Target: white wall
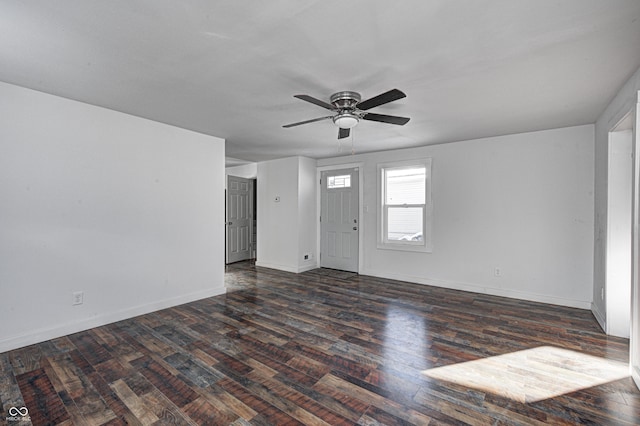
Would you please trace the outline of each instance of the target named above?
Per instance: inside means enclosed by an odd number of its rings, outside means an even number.
[[[608,315],[605,300],[601,296],[601,290],[606,287],[607,227],[608,219],[607,214],[608,192],[608,166],[609,132],[635,107],[640,86],[640,68],[634,74],[623,86],[595,123],[595,165],[594,188],[595,219],[594,244],[594,278],[592,311],[603,329],[607,329],[606,321]]]
[[[159,309],[224,292],[224,226],[224,140],[7,84],[0,83],[0,292],[3,306],[0,312],[0,352]],[[76,291],[84,291],[84,305],[72,306],[72,294]]]
[[[365,212],[361,230],[364,234],[363,249],[363,274],[583,308],[591,306],[593,275],[593,125],[582,126],[490,138],[417,148],[318,160],[318,166],[364,161],[364,194]],[[430,156],[433,160],[433,253],[402,252],[380,249],[376,245],[376,164],[383,162],[396,161]],[[495,267],[501,268],[502,276],[494,276]]]
[[[297,273],[315,267],[315,223],[314,219],[315,209],[315,160],[302,157],[291,157],[258,163],[257,194],[257,256],[256,265]],[[305,252],[311,255],[308,261],[302,261]],[[275,201],[278,196],[280,201]]]
[[[298,219],[298,187],[297,183],[298,169],[298,160],[296,156],[283,159],[268,161],[258,163],[257,194],[257,265],[295,272],[297,265],[298,231],[297,227]],[[278,196],[280,201],[275,201]]]
[[[299,157],[298,192],[299,207],[298,218],[298,227],[299,231],[298,240],[298,270],[301,271],[312,269],[316,266],[316,244],[317,240],[316,229],[316,224],[318,221],[316,209],[316,189],[317,185],[316,176],[316,160],[304,157]],[[304,255],[308,255],[308,259],[304,259]]]

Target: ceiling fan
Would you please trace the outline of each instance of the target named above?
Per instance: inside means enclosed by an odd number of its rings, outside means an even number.
[[[366,120],[398,125],[405,125],[411,118],[372,113],[366,111],[370,109],[406,97],[405,93],[397,89],[393,89],[379,95],[361,102],[361,94],[351,91],[343,91],[332,94],[330,98],[330,104],[308,95],[294,95],[294,97],[314,104],[332,111],[336,114],[305,121],[284,125],[284,129],[304,124],[330,119],[339,128],[338,139],[347,138],[350,134],[350,129],[356,126],[360,120]]]

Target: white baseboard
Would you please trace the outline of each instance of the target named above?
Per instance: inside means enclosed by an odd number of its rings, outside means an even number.
[[[605,317],[600,311],[595,303],[591,303],[591,311],[602,330],[606,333],[606,321]]]
[[[30,345],[112,323],[156,311],[191,302],[205,298],[219,295],[225,293],[226,289],[222,286],[188,294],[172,298],[132,307],[117,311],[94,316],[86,319],[35,330],[26,334],[10,337],[6,339],[0,340],[0,353]]]
[[[308,271],[317,268],[315,263],[308,265],[302,266],[298,266],[284,265],[266,262],[256,261],[256,266],[279,270],[287,272],[300,273]]]
[[[300,273],[312,270],[317,268],[315,264],[315,263],[310,265],[300,266],[298,269],[298,273]]]
[[[563,298],[500,288],[495,288],[473,283],[465,283],[400,274],[390,273],[368,269],[360,272],[360,274],[389,279],[433,286],[438,287],[484,294],[550,304],[585,309],[591,309],[591,302]]]
[[[287,272],[297,273],[297,267],[286,265],[277,264],[268,262],[256,261],[255,265],[258,267],[262,267],[279,270]]]

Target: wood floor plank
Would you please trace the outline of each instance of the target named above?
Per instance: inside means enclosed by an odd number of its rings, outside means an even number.
[[[48,358],[42,360],[42,367],[63,404],[70,418],[69,421],[73,424],[80,424],[87,423],[79,408],[70,396],[63,383],[60,379],[51,365],[51,362],[55,359],[64,356],[63,353],[59,356]]]
[[[128,406],[98,372],[93,372],[88,375],[88,378],[104,400],[107,405],[122,422],[123,424],[134,425],[138,425],[143,424],[143,419],[139,418],[130,410]]]
[[[274,424],[289,424],[293,425],[297,424],[301,425],[304,423],[301,423],[253,393],[240,384],[230,379],[222,379],[219,383],[223,389],[245,404],[253,408],[258,414]]]
[[[259,414],[252,408],[226,391],[222,387],[215,385],[211,387],[212,392],[208,393],[207,397],[212,404],[217,405],[220,403],[243,419],[249,421]]]
[[[10,361],[16,374],[20,374],[38,369],[40,366],[40,360],[42,356],[41,350],[38,345],[32,345],[10,352],[9,356]]]
[[[182,381],[175,376],[162,365],[156,361],[146,357],[132,361],[131,364],[137,368],[152,384],[179,408],[180,408],[198,398],[197,394],[190,388],[188,384]]]
[[[93,334],[93,330],[81,333],[77,333],[69,336],[69,338],[78,350],[90,365],[95,365],[105,361],[112,357],[106,347],[97,341]]]
[[[300,409],[294,410],[293,416],[308,424],[322,424],[323,422],[330,425],[341,425],[352,424],[349,420],[327,407],[304,394],[293,389],[284,382],[271,378],[264,378],[259,382],[264,386],[281,400],[287,400],[295,407],[300,407]]]
[[[163,425],[247,425],[326,424],[394,425],[415,424],[442,425],[640,424],[640,393],[623,368],[628,361],[629,340],[604,335],[590,311],[413,284],[338,271],[319,269],[297,274],[256,267],[251,261],[226,266],[227,294],[208,298],[0,354],[0,408],[27,407],[34,425]]]
[[[69,420],[70,418],[69,414],[65,408],[64,404],[55,390],[51,382],[44,369],[40,368],[28,372],[17,375],[16,379],[22,395],[25,405],[28,409],[28,413],[31,418],[32,423],[42,425],[54,425]]]
[[[174,404],[158,389],[153,389],[153,390],[140,396],[140,397],[144,402],[144,404],[152,409],[153,413],[160,420],[155,424],[162,425],[180,425],[178,426],[188,425],[192,426],[197,424],[191,421],[185,413]]]
[[[64,356],[49,360],[52,368],[55,374],[60,380],[70,398],[79,410],[86,424],[99,425],[103,424],[117,417],[113,411],[109,408],[105,402],[104,397],[95,387],[87,375],[93,373],[93,369],[76,351],[72,351]]]
[[[0,413],[8,413],[8,410],[12,407],[21,407],[25,406],[23,398],[15,376],[13,372],[13,368],[9,360],[9,353],[0,353]]]
[[[194,422],[199,425],[215,424],[224,425],[228,425],[237,419],[237,416],[233,416],[226,412],[222,412],[212,404],[205,398],[201,397],[190,403],[183,408],[184,413]]]
[[[374,390],[363,387],[344,378],[336,376],[336,374],[344,375],[338,372],[334,372],[321,379],[315,387],[318,389],[332,388],[344,394],[351,395],[355,398],[363,402],[367,402],[370,406],[374,406],[386,412],[404,420],[408,421],[408,418],[420,419],[418,424],[428,424],[431,419],[427,416],[423,415],[410,408],[396,402],[389,398],[387,392],[379,389]],[[384,395],[379,394],[384,392]]]
[[[122,379],[114,381],[110,386],[123,404],[124,404],[140,423],[144,425],[149,425],[159,420],[157,416],[146,406],[145,402],[128,387]]]

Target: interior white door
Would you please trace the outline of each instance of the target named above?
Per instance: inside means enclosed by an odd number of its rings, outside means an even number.
[[[227,263],[231,263],[249,259],[251,255],[250,243],[252,222],[250,204],[250,180],[233,176],[228,176],[227,184],[226,239],[226,255]]]
[[[358,169],[351,168],[339,170],[323,171],[321,177],[321,243],[320,266],[347,271],[358,272],[359,216],[359,198]]]

